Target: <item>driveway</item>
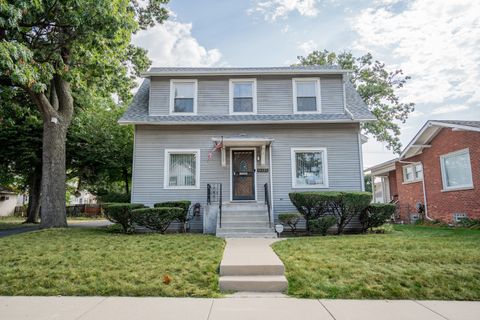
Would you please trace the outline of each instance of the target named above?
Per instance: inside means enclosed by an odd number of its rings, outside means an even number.
[[[100,219],[96,220],[76,220],[68,222],[68,226],[72,228],[98,228],[105,227],[112,224],[111,222],[105,219]],[[21,226],[17,228],[8,229],[4,230],[0,230],[0,238],[3,237],[19,234],[27,232],[35,231],[40,229],[38,225],[33,226]]]

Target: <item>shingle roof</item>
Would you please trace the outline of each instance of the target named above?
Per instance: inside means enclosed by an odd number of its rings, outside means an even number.
[[[141,123],[164,124],[219,124],[269,122],[345,122],[353,121],[375,120],[375,118],[371,113],[361,98],[352,85],[346,85],[346,102],[349,113],[329,114],[268,114],[246,115],[174,115],[148,116],[150,79],[145,79],[136,94],[129,108],[118,122],[123,123]]]
[[[476,128],[480,128],[480,121],[461,120],[430,120],[431,122],[435,122],[448,124],[464,126],[472,127]]]

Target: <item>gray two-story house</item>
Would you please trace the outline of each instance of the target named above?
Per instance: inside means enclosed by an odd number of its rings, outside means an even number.
[[[186,199],[201,205],[190,225],[192,231],[215,233],[222,236],[273,235],[272,225],[276,222],[279,213],[294,211],[288,194],[293,191],[336,190],[363,191],[362,144],[361,123],[375,119],[348,79],[348,71],[331,66],[306,67],[222,68],[152,68],[143,74],[144,80],[131,105],[119,122],[135,126],[134,154],[131,202],[152,206],[158,202]]]

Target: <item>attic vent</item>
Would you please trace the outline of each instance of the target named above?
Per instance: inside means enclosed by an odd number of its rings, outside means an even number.
[[[455,223],[461,222],[462,219],[466,219],[467,218],[467,214],[465,213],[454,213],[453,215],[453,219]]]

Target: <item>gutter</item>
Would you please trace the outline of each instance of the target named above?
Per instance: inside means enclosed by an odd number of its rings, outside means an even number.
[[[239,124],[237,125],[248,124],[273,124],[282,123],[305,124],[314,123],[318,124],[325,123],[353,123],[370,122],[377,121],[374,119],[360,119],[350,120],[346,119],[344,120],[267,120],[269,121],[261,120],[232,121],[177,121],[173,120],[167,121],[148,121],[144,120],[140,121],[130,120],[120,120],[117,122],[121,125],[137,124],[150,125],[212,125]]]
[[[428,207],[426,190],[425,185],[425,175],[424,166],[422,161],[416,161],[414,162],[410,161],[406,161],[401,160],[397,161],[400,163],[411,164],[416,164],[420,163],[422,167],[422,184],[424,200],[425,212],[425,218],[430,221],[434,221],[435,220],[428,216]]]

